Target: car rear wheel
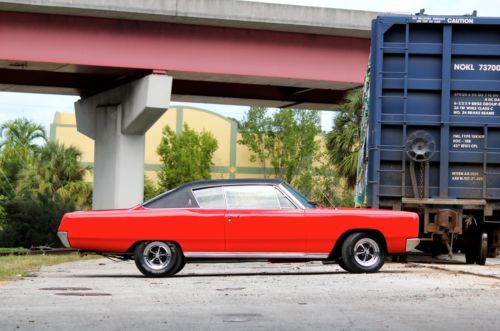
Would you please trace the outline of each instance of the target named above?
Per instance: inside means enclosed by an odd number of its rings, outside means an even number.
[[[385,253],[382,245],[379,239],[369,234],[369,233],[360,232],[358,233],[354,233],[347,237],[345,241],[343,242],[341,251],[342,255],[342,260],[346,270],[353,273],[370,273],[377,272],[384,264]]]
[[[343,260],[341,259],[343,258],[339,258],[337,261],[338,264],[343,270],[348,271],[349,271],[346,266]]]
[[[175,274],[182,268],[180,268],[183,263],[183,256],[178,246],[173,243],[158,241],[153,241],[149,242],[143,242],[136,246],[134,253],[134,259],[137,267],[146,277],[167,277]]]

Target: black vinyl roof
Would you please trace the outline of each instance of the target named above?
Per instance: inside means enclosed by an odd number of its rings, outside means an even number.
[[[199,207],[192,193],[192,189],[217,186],[254,184],[269,185],[278,185],[284,182],[283,180],[273,179],[221,179],[217,180],[202,180],[189,182],[161,194],[143,203],[143,206],[149,208],[195,208]]]
[[[275,179],[257,178],[259,179],[251,178],[245,179],[229,179],[207,180],[202,180],[189,182],[182,185],[177,188],[185,188],[183,187],[195,188],[211,186],[239,185],[250,184],[262,184],[279,185],[284,181],[279,179]]]

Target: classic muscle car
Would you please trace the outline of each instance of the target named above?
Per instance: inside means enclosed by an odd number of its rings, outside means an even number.
[[[316,260],[337,262],[343,269],[355,273],[377,272],[382,266],[386,255],[406,252],[418,245],[418,214],[407,212],[382,210],[329,208],[319,207],[282,180],[258,179],[234,179],[190,182],[160,195],[138,206],[121,210],[103,210],[74,212],[65,214],[58,229],[58,235],[64,246],[79,249],[82,253],[93,252],[106,256],[134,260],[138,268],[145,276],[154,277],[170,276],[179,272],[187,262],[203,259],[222,260],[226,259],[249,260],[293,261]]]

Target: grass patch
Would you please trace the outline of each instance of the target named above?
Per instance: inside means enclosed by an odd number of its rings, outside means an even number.
[[[0,247],[0,253],[3,253],[7,252],[9,253],[19,251],[29,251],[28,249],[21,247],[16,248],[6,247]]]
[[[77,253],[72,253],[65,255],[32,255],[12,256],[14,255],[0,257],[0,281],[13,280],[13,279],[25,276],[33,272],[39,271],[42,266],[48,266],[68,262],[86,260],[100,258],[100,256],[92,255],[81,258]]]

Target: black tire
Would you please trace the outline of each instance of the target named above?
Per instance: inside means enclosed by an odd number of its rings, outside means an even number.
[[[465,256],[466,264],[473,264],[475,263],[478,256],[476,251],[474,248],[468,247],[465,250]]]
[[[483,232],[475,233],[473,235],[469,235],[465,249],[465,256],[466,264],[472,264],[476,263],[479,265],[484,265],[486,261],[488,250],[488,238],[487,233]]]
[[[476,239],[477,234],[471,233],[467,233],[465,239],[465,245],[464,249],[465,257],[466,264],[474,264],[478,258],[479,253],[478,250],[478,246],[475,239]]]
[[[134,251],[134,259],[137,267],[141,273],[147,277],[166,277],[174,275],[179,271],[184,259],[181,250],[176,244],[167,242],[157,241],[152,241],[148,242],[144,242],[137,245]]]
[[[485,265],[486,260],[488,251],[488,238],[487,233],[481,233],[479,239],[478,248],[478,252],[476,262],[479,265]]]
[[[179,272],[185,267],[186,263],[186,259],[184,258],[183,257],[182,261],[177,270],[175,273],[177,274]]]
[[[344,270],[347,271],[349,271],[346,266],[342,259],[343,258],[338,258],[337,262],[340,267]]]
[[[385,255],[384,247],[378,238],[375,237],[368,233],[362,232],[357,233],[353,233],[346,238],[342,245],[341,254],[342,254],[341,258],[345,266],[346,270],[352,273],[373,273],[378,271],[383,266]]]

